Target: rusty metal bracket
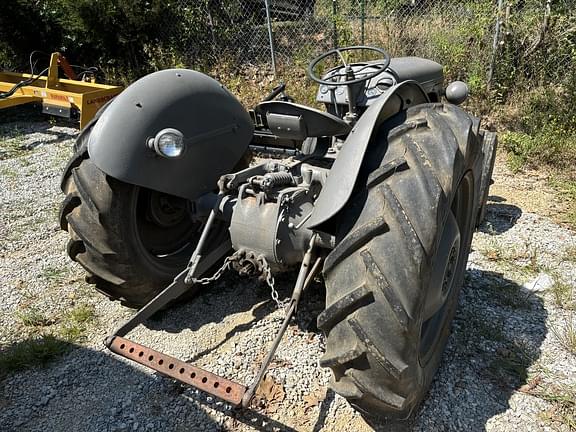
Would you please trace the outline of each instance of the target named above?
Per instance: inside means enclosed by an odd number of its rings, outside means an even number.
[[[136,343],[120,336],[114,336],[108,349],[114,352],[143,365],[153,369],[167,376],[200,389],[236,406],[240,404],[246,391],[246,387],[211,373],[200,368],[149,348]]]
[[[194,387],[219,398],[234,406],[248,407],[278,347],[292,317],[295,312],[302,293],[311,282],[314,276],[319,269],[322,260],[319,256],[310,268],[317,236],[313,235],[303,260],[293,293],[287,308],[286,315],[282,325],[276,336],[268,353],[261,365],[258,373],[248,388],[234,381],[221,377],[210,372],[129,340],[123,337],[136,326],[144,321],[160,308],[171,300],[182,294],[189,286],[185,281],[188,269],[184,271],[175,278],[174,282],[163,291],[131,319],[117,329],[115,333],[106,339],[105,344],[110,350],[117,354],[148,367],[176,380]],[[195,254],[199,255],[201,250],[197,247]],[[203,263],[209,257],[204,257]]]

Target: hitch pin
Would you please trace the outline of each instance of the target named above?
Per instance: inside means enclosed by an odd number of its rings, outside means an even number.
[[[301,295],[311,282],[318,269],[323,258],[317,257],[312,268],[308,271],[312,258],[316,235],[315,233],[310,240],[309,246],[303,259],[293,293],[287,308],[287,312],[281,327],[275,338],[267,355],[261,365],[258,373],[246,391],[242,399],[242,407],[246,408],[249,407],[251,401],[277,349],[293,315],[297,308]]]

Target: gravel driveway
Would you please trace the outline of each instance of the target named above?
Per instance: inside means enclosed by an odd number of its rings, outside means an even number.
[[[102,339],[133,312],[107,300],[84,282],[84,271],[66,257],[67,234],[58,228],[57,211],[60,200],[59,178],[78,130],[69,126],[33,119],[0,123],[0,367],[0,431],[271,431],[368,431],[372,430],[342,398],[325,389],[331,374],[317,366],[325,341],[314,320],[324,307],[323,287],[319,282],[304,295],[301,308],[271,365],[268,384],[259,394],[267,405],[252,410],[236,411],[206,395],[118,357],[104,349]],[[523,177],[512,177],[501,164],[495,176],[497,196],[492,196],[486,221],[476,234],[453,332],[432,389],[411,424],[377,426],[377,430],[436,431],[566,431],[575,426],[574,406],[576,381],[575,337],[573,286],[576,282],[576,234],[519,204],[518,196],[545,187],[537,184],[507,195],[506,184],[523,184]],[[264,284],[230,275],[208,287],[198,298],[161,313],[129,335],[135,340],[230,378],[249,383],[284,316],[274,305]],[[47,365],[37,366],[30,359],[18,357],[30,344],[46,339],[63,354],[45,356]],[[293,274],[278,278],[280,296],[289,296]]]

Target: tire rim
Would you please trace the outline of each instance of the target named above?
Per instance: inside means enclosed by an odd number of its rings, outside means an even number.
[[[419,356],[420,362],[423,367],[428,363],[438,349],[443,347],[443,337],[450,323],[463,279],[468,253],[473,215],[473,178],[471,173],[467,173],[460,183],[452,203],[451,208],[444,225],[439,245],[435,255],[427,289],[427,295],[422,314],[422,323],[420,333]]]
[[[188,200],[170,195],[137,187],[134,196],[135,201],[133,217],[136,222],[136,232],[143,248],[149,256],[157,261],[166,261],[183,260],[185,254],[188,258],[197,241],[201,224],[193,219]]]

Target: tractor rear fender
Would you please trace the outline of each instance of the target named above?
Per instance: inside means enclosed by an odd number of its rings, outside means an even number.
[[[173,69],[156,72],[146,76],[132,84],[112,101],[93,126],[88,139],[88,154],[93,163],[106,174],[122,181],[192,200],[203,194],[216,188],[219,177],[230,172],[248,148],[253,132],[253,124],[249,115],[237,99],[222,85],[213,79],[199,72],[183,69]],[[184,151],[180,157],[170,158],[157,154],[152,144],[157,134],[166,129],[175,129],[183,135]]]
[[[392,87],[375,102],[367,110],[360,118],[348,136],[336,160],[333,165],[325,184],[316,202],[315,207],[308,226],[323,231],[325,227],[319,227],[331,219],[344,207],[351,196],[369,143],[379,128],[386,120],[399,112],[416,105],[429,102],[429,98],[419,83],[412,81],[405,81]]]

